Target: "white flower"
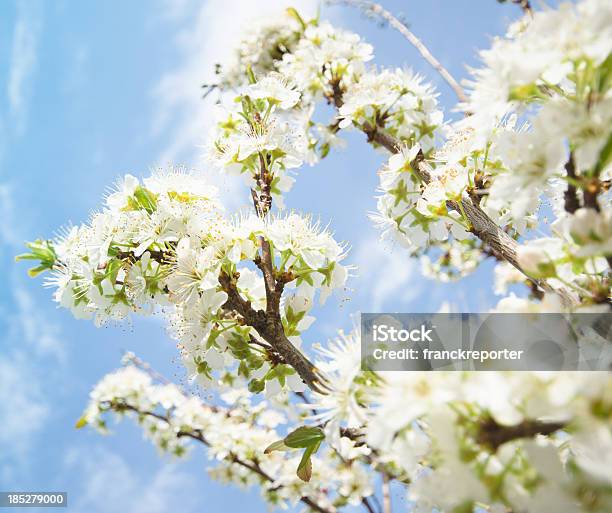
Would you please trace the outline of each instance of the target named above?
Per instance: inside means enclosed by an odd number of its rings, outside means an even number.
[[[525,276],[520,271],[510,264],[506,262],[502,262],[497,264],[494,270],[494,291],[496,295],[503,295],[507,294],[508,284],[519,283],[525,280]]]
[[[524,244],[518,246],[516,252],[519,265],[528,273],[534,277],[549,277],[555,275],[555,261],[559,259],[562,255],[562,240],[554,238],[543,238],[530,241]]]
[[[137,178],[127,173],[124,178],[115,184],[116,191],[108,195],[106,202],[109,208],[117,210],[121,209],[126,205],[128,198],[132,196],[139,185],[139,182]]]
[[[249,85],[247,95],[254,99],[268,99],[278,104],[281,109],[289,109],[295,106],[300,99],[300,92],[289,87],[287,80],[280,74],[271,73],[258,80],[256,83]]]
[[[168,286],[177,301],[187,303],[194,300],[197,292],[218,286],[218,268],[220,264],[215,247],[210,246],[203,248],[194,247],[195,243],[191,238],[187,237],[178,242],[176,249],[176,267],[167,280]]]
[[[144,184],[149,191],[158,194],[165,194],[175,201],[184,202],[189,202],[194,200],[209,201],[213,203],[216,208],[221,207],[217,200],[218,193],[218,189],[214,186],[208,183],[204,176],[200,175],[196,175],[195,170],[190,172],[182,168],[158,168],[153,171],[150,177],[144,178]]]
[[[342,332],[325,348],[319,347],[319,353],[326,359],[317,361],[318,368],[322,370],[329,381],[331,391],[325,395],[317,394],[317,401],[311,405],[318,413],[312,417],[319,422],[329,421],[330,425],[328,431],[332,437],[340,436],[337,430],[341,423],[345,423],[349,427],[358,427],[365,421],[365,411],[363,406],[359,404],[356,394],[362,387],[355,381],[361,370],[361,358],[360,341],[358,332],[354,331],[347,335]]]
[[[306,265],[315,270],[321,269],[331,262],[338,262],[344,258],[343,248],[338,244],[326,230],[321,230],[318,224],[297,214],[293,213],[285,217],[279,217],[270,222],[266,230],[267,236],[276,249],[289,252],[295,257],[302,258]]]
[[[598,255],[608,255],[612,254],[612,208],[606,207],[602,212],[598,212],[594,209],[588,208],[581,208],[564,218],[557,221],[553,226],[553,230],[560,235],[574,242],[577,247],[572,253],[580,257],[590,257]]]

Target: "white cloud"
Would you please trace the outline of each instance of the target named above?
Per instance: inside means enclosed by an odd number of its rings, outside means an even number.
[[[15,334],[14,338],[20,338],[31,357],[49,360],[51,358],[55,363],[64,364],[66,360],[65,348],[60,338],[60,327],[48,321],[46,315],[42,312],[26,289],[17,285],[14,289],[13,294],[14,298],[13,303],[16,307],[12,317]]]
[[[70,496],[70,510],[76,513],[105,513],[111,511],[124,511],[132,513],[165,513],[169,511],[180,511],[184,513],[201,510],[201,504],[197,504],[198,491],[196,478],[179,470],[175,464],[165,464],[153,474],[143,477],[119,455],[108,451],[99,446],[91,447],[73,448],[67,454],[65,460],[66,472],[71,475],[79,475],[78,489]]]
[[[40,384],[36,379],[32,379],[32,366],[26,352],[19,351],[7,356],[0,356],[0,419],[2,419],[2,427],[0,431],[0,445],[3,455],[2,469],[3,473],[9,471],[11,455],[18,460],[28,452],[32,438],[43,425],[49,414],[48,406],[44,402]]]
[[[30,88],[30,81],[35,71],[37,64],[37,52],[38,42],[42,26],[42,3],[22,0],[17,5],[17,19],[14,27],[10,68],[8,76],[7,95],[11,115],[14,118],[18,136],[25,131],[27,116],[27,98]]]
[[[21,250],[22,232],[13,202],[12,188],[6,184],[0,184],[0,257],[3,264],[8,267],[5,277],[6,296],[0,307],[0,344],[2,354],[0,358],[0,417],[2,424],[0,431],[0,451],[3,456],[0,468],[0,476],[6,480],[17,474],[27,462],[27,455],[36,442],[36,438],[44,429],[50,414],[50,396],[66,358],[65,349],[60,337],[59,327],[47,319],[44,312],[24,286],[22,281],[27,280],[24,265],[12,265],[12,256]]]
[[[16,247],[20,242],[17,236],[17,231],[14,224],[15,219],[13,214],[14,210],[14,205],[12,199],[12,191],[11,186],[5,183],[0,183],[0,251],[3,251],[11,246]]]
[[[356,291],[357,296],[362,299],[362,310],[367,311],[381,311],[385,307],[391,307],[395,309],[415,299],[422,290],[424,279],[420,275],[417,261],[409,256],[403,248],[392,248],[372,236],[361,241],[357,247],[351,262],[358,266],[356,283],[358,287]]]
[[[201,151],[198,147],[203,145],[211,125],[213,103],[210,97],[206,102],[202,98],[201,84],[214,82],[214,65],[227,59],[231,54],[247,23],[255,23],[260,19],[280,14],[287,6],[293,6],[308,14],[314,14],[318,0],[209,0],[203,4],[182,0],[177,3],[164,1],[169,5],[164,10],[167,18],[180,21],[181,26],[187,26],[176,34],[175,42],[181,56],[175,69],[163,75],[152,93],[157,103],[153,127],[154,135],[162,135],[168,142],[158,158],[160,164],[199,160]],[[211,177],[229,197],[236,183],[218,177]]]

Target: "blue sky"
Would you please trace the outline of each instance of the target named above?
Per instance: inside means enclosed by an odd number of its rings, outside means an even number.
[[[24,240],[53,235],[60,226],[85,220],[108,186],[124,172],[145,176],[153,165],[182,164],[206,172],[199,147],[205,138],[210,104],[201,101],[200,85],[210,78],[214,63],[224,57],[246,21],[289,4],[315,11],[315,0],[284,1],[210,0],[203,2],[180,0],[83,2],[63,0],[53,1],[0,2],[0,237],[3,284],[0,290],[0,490],[45,490],[68,491],[71,512],[132,512],[266,510],[256,491],[245,492],[210,481],[205,473],[205,455],[197,448],[186,462],[161,458],[129,421],[116,427],[111,437],[73,428],[94,382],[118,366],[122,350],[132,350],[172,379],[183,380],[174,345],[166,336],[159,318],[96,329],[91,323],[75,320],[50,302],[50,291],[25,275],[26,266],[12,263]],[[359,277],[350,282],[351,291],[315,313],[319,320],[305,337],[306,343],[326,341],[338,328],[351,329],[351,316],[362,310],[433,311],[446,299],[463,311],[488,309],[495,300],[489,289],[490,265],[458,284],[442,285],[420,277],[419,266],[398,249],[381,246],[366,214],[375,208],[376,170],[384,158],[366,145],[362,135],[350,133],[348,149],[332,155],[315,168],[303,168],[286,205],[316,215],[351,246],[350,262],[360,265]],[[466,77],[465,65],[477,65],[476,49],[486,47],[491,36],[503,33],[506,23],[519,14],[518,8],[490,0],[384,1],[384,6],[397,13],[404,12],[413,29],[457,78]],[[425,74],[439,87],[445,112],[450,113],[455,100],[451,92],[397,33],[378,27],[347,7],[322,9],[322,16],[360,33],[375,46],[377,64],[411,67]],[[234,207],[246,202],[232,182],[220,181],[221,190]]]

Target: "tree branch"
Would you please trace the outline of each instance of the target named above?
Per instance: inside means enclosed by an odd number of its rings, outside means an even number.
[[[533,15],[533,11],[532,9],[530,0],[510,0],[510,2],[517,5],[522,9],[525,14],[528,14]],[[505,0],[497,0],[499,4],[500,3],[504,3],[507,1]]]
[[[362,502],[362,504],[364,507],[368,512],[369,513],[376,513],[376,512],[368,498],[369,497],[363,497]]]
[[[430,64],[442,77],[448,84],[461,102],[466,103],[468,99],[459,83],[437,59],[417,36],[408,28],[407,24],[395,16],[381,5],[377,3],[364,0],[338,0],[338,2],[357,7],[369,14],[381,18],[397,31],[414,46],[428,64]]]
[[[570,306],[576,303],[575,296],[564,288],[554,289],[544,280],[537,279],[529,275],[518,263],[516,250],[518,246],[517,242],[500,227],[483,211],[478,203],[472,201],[468,194],[464,193],[461,201],[447,201],[447,207],[465,216],[470,224],[472,233],[489,246],[490,250],[497,258],[508,262],[544,291],[556,293],[562,300],[564,306]],[[366,134],[368,142],[375,143],[383,147],[393,154],[400,152],[403,145],[401,141],[385,131],[383,127],[367,122],[357,126]],[[431,182],[432,178],[422,152],[419,152],[411,165],[421,182],[427,184]],[[343,104],[342,92],[337,82],[331,82],[332,94],[328,99],[338,110]]]
[[[231,277],[225,273],[221,273],[219,280],[222,288],[228,295],[228,299],[224,307],[235,311],[243,318],[246,324],[254,328],[257,332],[283,359],[289,365],[296,371],[305,384],[314,391],[323,394],[327,393],[327,388],[326,380],[320,372],[289,340],[285,334],[280,315],[271,315],[262,310],[253,309],[250,302],[241,296],[236,286],[237,274]]]
[[[274,265],[270,243],[263,235],[259,240],[261,253],[255,257],[254,262],[263,274],[266,296],[266,310],[255,311],[249,302],[241,296],[236,286],[236,281],[239,275],[230,276],[223,271],[219,277],[219,281],[224,291],[229,295],[225,307],[235,311],[242,316],[247,325],[253,327],[264,340],[270,345],[276,356],[296,371],[305,384],[314,391],[323,394],[327,393],[326,379],[316,368],[289,340],[285,334],[280,311],[280,302],[285,284],[294,279],[293,275],[289,272],[277,273]],[[259,153],[259,171],[256,176],[256,182],[261,192],[257,194],[256,190],[250,189],[256,213],[260,218],[265,219],[270,211],[272,203],[271,190],[272,176],[268,169],[265,154]]]
[[[478,443],[487,446],[495,451],[502,445],[510,441],[523,438],[531,438],[538,434],[545,435],[549,435],[566,427],[566,424],[562,422],[543,422],[535,420],[525,420],[519,424],[511,426],[506,426],[498,424],[491,416],[481,424],[477,439]]]
[[[570,306],[576,302],[574,296],[565,289],[554,289],[544,280],[534,278],[519,265],[516,251],[518,246],[517,242],[492,220],[465,192],[460,201],[448,201],[447,206],[465,216],[470,224],[472,233],[488,245],[491,251],[500,259],[508,262],[521,272],[531,281],[547,292],[553,292],[559,295],[566,306]],[[381,128],[367,122],[359,128],[368,136],[368,141],[377,143],[392,153],[397,153],[401,150],[402,142],[386,132]],[[424,155],[420,151],[411,165],[424,185],[430,183],[432,178],[425,161]]]
[[[256,460],[243,460],[233,453],[229,452],[226,459],[233,463],[246,469],[256,474],[265,481],[274,483],[276,480],[262,469]],[[210,448],[210,444],[205,437],[202,431],[198,430],[191,431],[179,431],[176,436],[179,438],[183,437],[187,437],[197,441]],[[140,415],[149,416],[164,422],[170,426],[169,418],[154,412],[148,411],[141,411],[130,405],[122,404],[120,408],[132,411]],[[329,509],[319,505],[315,500],[307,496],[301,496],[300,501],[319,513],[336,513],[335,508]]]
[[[577,194],[577,190],[574,183],[577,177],[576,175],[575,162],[573,153],[570,153],[569,159],[565,166],[566,173],[569,179],[567,189],[564,193],[564,206],[566,211],[571,214],[572,214],[581,207],[580,206]]]

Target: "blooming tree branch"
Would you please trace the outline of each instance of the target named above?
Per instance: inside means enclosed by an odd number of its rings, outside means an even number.
[[[104,432],[107,428],[102,416],[112,411],[118,415],[133,413],[141,424],[146,427],[151,438],[162,450],[181,455],[187,449],[180,440],[187,439],[196,441],[207,447],[209,451],[231,466],[235,465],[247,471],[264,483],[268,493],[278,495],[284,486],[262,466],[261,460],[256,454],[250,457],[248,451],[241,450],[237,452],[220,449],[218,435],[211,427],[217,423],[216,429],[229,429],[241,418],[248,419],[249,415],[239,409],[246,404],[238,402],[238,409],[229,409],[208,405],[187,396],[171,383],[155,385],[148,376],[134,367],[129,366],[106,377],[92,392],[92,402],[76,427],[81,427],[87,424],[92,424]],[[313,510],[322,513],[333,513],[337,510],[327,501],[325,506],[319,503],[326,492],[318,490],[313,496],[303,495],[298,499]],[[138,358],[130,356],[129,361],[146,368],[146,373],[155,375],[157,380],[160,376]],[[213,439],[209,440],[201,426],[206,425]],[[260,431],[259,436],[263,435],[262,428],[252,424],[251,430]],[[208,420],[203,422],[205,416]],[[164,413],[154,410],[159,409]]]
[[[499,259],[508,262],[544,291],[558,294],[566,307],[576,303],[576,298],[568,291],[562,287],[555,289],[543,280],[533,277],[529,272],[522,268],[517,255],[518,243],[493,221],[489,217],[480,207],[478,203],[473,201],[467,193],[463,193],[461,198],[457,200],[448,200],[446,203],[450,209],[462,215],[469,223],[468,230],[485,243],[493,255]],[[383,127],[366,122],[359,128],[366,134],[368,141],[383,147],[393,154],[401,154],[403,145],[400,140],[385,132]],[[421,183],[428,186],[432,181],[432,177],[428,168],[423,152],[419,150],[409,164]],[[332,96],[332,101],[337,108],[341,109],[343,102],[341,93],[337,90]]]

